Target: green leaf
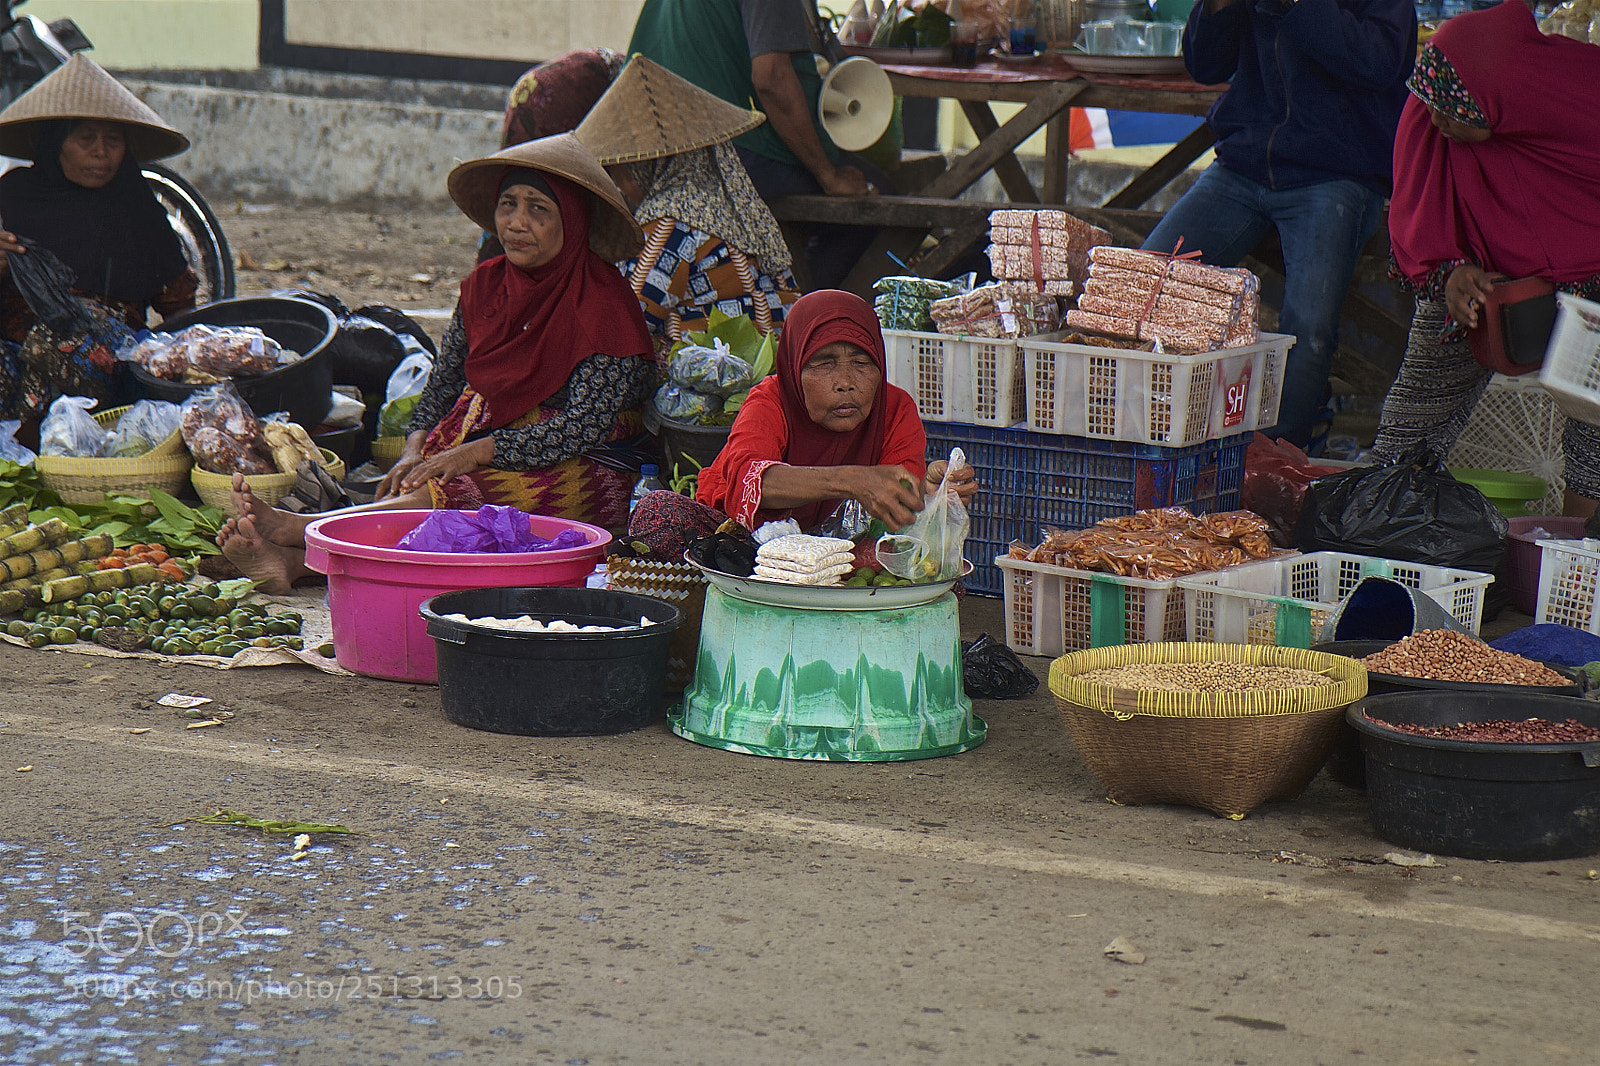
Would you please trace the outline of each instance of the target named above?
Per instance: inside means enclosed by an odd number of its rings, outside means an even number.
[[[248,578],[236,578],[222,581],[218,583],[220,595],[224,597],[237,598],[243,597],[258,587],[258,583]]]
[[[151,500],[165,520],[178,531],[187,532],[194,528],[194,511],[164,491],[151,487]]]

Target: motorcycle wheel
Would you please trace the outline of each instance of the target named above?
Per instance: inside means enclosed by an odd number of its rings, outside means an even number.
[[[235,293],[235,279],[231,252],[219,220],[199,192],[189,182],[167,167],[154,163],[143,163],[141,172],[164,209],[190,264],[201,282],[195,298],[199,305],[233,297]]]

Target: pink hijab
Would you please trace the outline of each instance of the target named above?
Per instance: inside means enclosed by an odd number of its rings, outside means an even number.
[[[1432,38],[1488,120],[1491,138],[1477,145],[1449,141],[1433,127],[1427,107],[1413,95],[1405,104],[1395,145],[1395,183],[1390,212],[1391,245],[1401,273],[1413,282],[1422,282],[1442,263],[1465,258],[1510,277],[1540,276],[1559,285],[1600,275],[1600,64],[1600,47],[1540,32],[1532,12],[1522,0],[1507,0],[1493,8],[1452,17]]]

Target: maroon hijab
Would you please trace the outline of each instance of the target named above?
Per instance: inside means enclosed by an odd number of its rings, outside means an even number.
[[[1540,32],[1533,15],[1523,0],[1507,0],[1496,7],[1453,17],[1431,38],[1488,120],[1491,137],[1480,145],[1450,142],[1432,126],[1427,107],[1413,95],[1403,111],[1395,147],[1395,184],[1390,213],[1390,236],[1396,261],[1404,276],[1419,283],[1444,262],[1464,258],[1511,277],[1540,276],[1559,284],[1600,275],[1600,105],[1600,47]]]
[[[563,240],[561,251],[547,264],[525,272],[500,255],[481,264],[462,282],[460,304],[468,345],[465,372],[468,384],[486,400],[493,428],[500,428],[528,414],[563,387],[579,363],[595,354],[622,357],[650,355],[652,346],[640,305],[617,269],[589,248],[591,194],[561,177],[540,172],[554,192],[561,213]]]

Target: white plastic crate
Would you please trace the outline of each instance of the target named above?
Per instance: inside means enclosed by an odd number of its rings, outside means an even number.
[[[1030,562],[999,556],[994,563],[1003,573],[1007,645],[1019,653],[1053,657],[1094,647],[1184,639],[1185,619],[1182,592],[1175,581],[1153,581]]]
[[[1322,626],[1330,614],[1365,576],[1383,576],[1423,592],[1474,635],[1479,631],[1485,589],[1494,579],[1490,574],[1334,552],[1317,552],[1269,560],[1228,570],[1183,577],[1177,583],[1185,591],[1186,639],[1192,642],[1267,644],[1305,648],[1316,642]]]
[[[1447,458],[1449,468],[1487,469],[1526,474],[1543,480],[1551,487],[1543,499],[1528,506],[1529,514],[1561,515],[1565,486],[1562,438],[1568,420],[1549,391],[1542,387],[1534,374],[1509,376],[1494,374]]]
[[[1557,405],[1569,416],[1591,424],[1600,425],[1600,304],[1561,292],[1558,296],[1559,309],[1545,357],[1539,372],[1539,381],[1553,396]]]
[[[1546,539],[1537,542],[1542,554],[1537,601],[1534,616],[1535,623],[1556,623],[1600,635],[1600,612],[1596,611],[1597,578],[1600,574],[1600,540],[1591,539],[1573,540]]]
[[[1296,339],[1290,335],[1263,333],[1257,344],[1190,356],[1183,356],[1060,343],[1060,332],[1019,340],[1026,373],[1028,426],[1035,431],[1170,446],[1186,446],[1276,425],[1287,355]]]
[[[961,423],[1004,428],[1018,424],[1026,417],[1024,368],[1017,341],[884,329],[889,382],[911,394],[924,421]]]

